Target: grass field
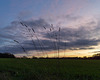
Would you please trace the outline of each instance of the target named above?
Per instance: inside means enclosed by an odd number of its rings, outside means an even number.
[[[0,80],[100,80],[100,60],[76,60],[60,59],[61,60],[55,59],[0,59]]]

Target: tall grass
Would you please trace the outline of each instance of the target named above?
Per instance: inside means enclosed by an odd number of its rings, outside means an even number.
[[[32,29],[28,29],[30,28],[25,24],[21,22],[20,23],[21,25],[26,27],[26,29],[29,34],[32,41],[32,43],[34,47],[35,51],[36,50],[38,57],[39,55],[39,54],[37,50],[38,50],[38,49],[35,42],[32,37],[33,36],[30,31]]]
[[[32,41],[32,43],[34,47],[34,50],[36,50],[37,54],[39,56],[39,52],[42,52],[43,56],[45,56],[46,55],[46,57],[48,57],[48,53],[46,52],[46,50],[45,50],[46,48],[45,48],[45,43],[41,41],[37,35],[38,32],[33,27],[31,27],[24,23],[23,20],[20,20],[20,24],[25,27],[24,28],[26,28],[28,33],[28,32]],[[62,40],[60,39],[62,37],[60,36],[61,28],[59,27],[58,30],[55,30],[53,24],[51,24],[49,28],[45,26],[40,26],[43,27],[44,30],[45,30],[45,32],[48,34],[49,37],[48,38],[49,38],[49,40],[52,42],[51,45],[52,45],[52,47],[55,51],[57,51],[56,53],[54,53],[54,57],[56,56],[57,57],[59,58],[60,57],[60,41]],[[37,39],[37,42],[35,42],[34,37]],[[39,46],[37,47],[37,42],[38,42]],[[51,34],[50,33],[52,33],[53,35],[51,36]],[[48,30],[50,30],[48,31]],[[33,36],[35,36],[33,37]],[[54,40],[53,39],[54,39]],[[64,54],[65,55],[65,54]]]
[[[54,49],[57,50],[58,50],[58,49],[57,38],[57,33],[54,31],[56,31],[53,26],[53,24],[51,24],[50,32],[51,30],[53,34],[52,36],[54,39],[53,43],[55,47]],[[58,51],[57,52],[55,56],[57,57],[57,55]]]
[[[20,22],[22,26],[25,26],[30,34],[31,36],[32,41],[34,46],[35,46],[35,50],[37,51],[38,50],[38,46],[37,48],[34,40],[33,38],[32,40],[32,36],[35,36],[40,46],[41,51],[45,57],[46,54],[48,58],[48,54],[45,52],[45,48],[43,42],[40,41],[38,37],[35,33],[37,32],[32,28],[29,29],[29,28],[30,27],[25,24],[21,22]],[[31,32],[32,30],[33,34]]]
[[[43,27],[45,30],[47,34],[49,39],[52,43],[51,44],[54,50],[58,49],[57,48],[55,44],[55,41],[52,40],[55,35],[52,35],[51,37],[50,33],[54,31],[54,28],[52,23],[49,29],[47,29],[44,25]],[[55,58],[55,55],[54,56]]]
[[[46,54],[48,58],[48,54],[44,52],[43,48],[44,49],[43,43],[42,45],[42,41],[41,43],[38,37],[35,33],[35,30],[32,28],[31,28],[34,34],[33,34],[36,38],[40,46],[40,48],[42,52],[44,55],[45,57],[45,53]]]
[[[23,52],[25,52],[28,57],[28,54],[26,50],[21,44],[22,43],[18,43],[20,42],[16,40],[13,41],[15,42],[22,48]]]

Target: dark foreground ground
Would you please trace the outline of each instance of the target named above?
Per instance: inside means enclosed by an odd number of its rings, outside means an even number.
[[[76,60],[60,59],[61,60],[55,59],[0,59],[0,80],[100,80],[100,60]]]

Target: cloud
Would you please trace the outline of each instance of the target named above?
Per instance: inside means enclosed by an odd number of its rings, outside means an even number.
[[[95,45],[98,45],[98,42],[100,42],[100,40],[90,39],[81,39],[83,40],[78,40],[71,42],[69,42],[71,43],[67,45],[69,46],[76,47],[87,47]]]
[[[90,47],[83,47],[81,48],[70,48],[70,50],[87,50],[94,49],[96,48]]]
[[[43,26],[47,26],[45,27],[51,26],[43,19],[39,19],[37,20],[32,20],[26,21],[22,21],[23,23],[31,27],[34,27],[35,29],[38,28],[43,28]]]
[[[70,28],[61,28],[61,30],[60,31],[56,30],[49,33],[50,34],[45,34],[44,37],[49,38],[51,35],[52,37],[51,38],[55,39],[55,36],[53,35],[57,34],[57,36],[60,36],[61,40],[70,41],[74,41],[80,39],[85,39],[89,38],[90,31],[89,31],[85,28],[83,27],[81,27],[76,29]],[[49,35],[50,35],[50,36],[49,37]]]
[[[19,53],[19,52],[22,53],[22,52],[19,48],[20,46],[15,43],[14,40],[16,40],[20,42],[22,44],[24,45],[22,46],[26,46],[27,50],[27,51],[34,50],[36,49],[32,46],[34,46],[32,42],[33,39],[38,47],[39,46],[38,41],[39,39],[42,39],[42,36],[39,36],[44,34],[45,33],[40,33],[44,30],[45,30],[43,26],[49,27],[50,26],[46,21],[42,19],[37,19],[39,20],[31,20],[27,21],[23,21],[21,22],[29,27],[27,29],[26,27],[21,25],[20,22],[21,21],[15,21],[11,22],[11,23],[10,25],[6,27],[1,29],[0,32],[0,45],[3,45],[1,46],[0,46],[0,50],[3,51],[5,51],[5,46],[6,48],[6,49],[10,51],[10,52]],[[25,43],[30,42],[31,42],[31,45]],[[32,27],[35,31],[35,34],[32,30]],[[39,50],[40,50],[40,47],[36,48]],[[36,40],[37,38],[38,36],[38,40]],[[27,30],[30,29],[30,31]],[[41,41],[43,40],[39,40]]]
[[[7,51],[13,52],[14,54],[23,53],[23,51],[20,45],[13,41],[13,40],[17,40],[23,46],[27,52],[32,51],[34,51],[33,52],[37,50],[41,52],[42,50],[45,51],[50,51],[57,50],[58,48],[58,47],[62,50],[66,49],[73,50],[81,50],[94,49],[90,47],[93,46],[97,46],[99,44],[100,40],[98,36],[95,35],[99,32],[99,25],[95,26],[97,27],[90,28],[86,27],[86,25],[81,26],[77,28],[73,28],[59,26],[54,26],[53,25],[54,29],[52,29],[52,25],[48,22],[43,19],[39,19],[37,20],[33,20],[21,21],[25,26],[21,25],[20,21],[14,21],[8,26],[0,30],[0,37],[1,41],[0,42],[2,42],[2,46],[1,45],[0,49],[2,52],[5,51],[5,47],[6,47]],[[88,23],[88,25],[93,25],[95,24],[94,20]],[[32,27],[35,31],[35,34],[32,30]],[[60,43],[59,40],[59,34],[60,36]],[[55,39],[57,36],[58,40]],[[59,27],[60,27],[60,31],[59,32]],[[4,43],[5,45],[4,47],[3,45]],[[26,27],[27,25],[28,27],[28,28]],[[73,17],[72,19],[74,19]]]
[[[41,30],[43,31],[44,30],[44,26],[49,27],[50,25],[43,19],[37,19],[39,20],[35,20],[21,21],[15,21],[11,22],[11,24],[10,25],[6,27],[1,29],[0,32],[0,38],[11,39],[15,39],[24,38],[26,36],[29,36],[29,32],[28,29],[30,29],[32,33],[32,31],[32,27],[36,32],[37,30],[36,34],[37,32],[39,33],[37,34],[41,33],[39,32],[38,31],[42,31]],[[26,25],[29,27],[27,29],[26,26],[22,26],[20,22],[21,22]],[[27,38],[28,37],[26,37],[26,38]]]
[[[8,47],[6,46],[6,49],[8,49],[8,51],[13,52],[16,54],[19,53],[23,53],[23,51],[22,46],[28,53],[28,51],[32,51],[37,50],[41,52],[44,51],[44,52],[47,51],[58,50],[58,48],[59,46],[59,49],[64,50],[64,49],[75,50],[83,50],[84,49],[85,50],[90,49],[94,49],[90,47],[93,46],[99,45],[98,44],[100,41],[100,40],[79,40],[71,42],[61,42],[60,43],[58,42],[53,43],[55,42],[48,40],[39,40],[39,42],[36,40],[35,39],[33,44],[32,40],[27,40],[19,44],[13,45],[9,47],[8,45]],[[3,47],[1,47],[0,50],[3,51],[4,51],[5,48]],[[54,45],[58,44],[57,45],[57,46]],[[34,44],[35,42],[35,46]]]

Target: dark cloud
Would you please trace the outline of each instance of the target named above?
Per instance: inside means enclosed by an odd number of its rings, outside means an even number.
[[[25,41],[19,44],[14,45],[9,47],[10,46],[6,47],[6,50],[7,48],[10,52],[14,52],[15,54],[18,53],[23,53],[23,51],[22,47],[27,51],[32,51],[37,50],[41,52],[43,51],[47,51],[58,50],[58,46],[59,48],[60,49],[65,50],[63,49],[77,50],[82,50],[85,49],[83,50],[90,49],[94,49],[90,47],[93,46],[99,45],[98,44],[99,41],[100,43],[100,40],[79,40],[71,42],[68,42],[64,43],[66,42],[61,42],[60,43],[58,42],[53,43],[55,42],[48,40],[38,40],[40,41],[34,40],[34,44],[32,41],[33,40],[28,40],[26,41]],[[5,48],[3,48],[5,47],[1,48],[0,49],[2,51],[4,51]],[[57,45],[57,46],[54,45],[58,44]]]
[[[26,52],[31,51],[37,50],[42,52],[43,51],[50,50],[54,50],[54,47],[51,41],[47,40],[38,40],[40,41],[36,40],[32,41],[33,40],[27,40],[21,43],[18,41],[19,43],[14,42],[14,41],[12,42],[16,44],[14,45],[10,45],[6,46],[8,45],[1,47],[0,48],[1,52],[2,52],[6,51],[16,53],[14,54],[21,53],[25,53],[23,49],[24,48]]]
[[[92,39],[93,40],[83,39],[85,40],[81,39],[83,40],[78,40],[70,42],[62,43],[60,43],[61,48],[62,47],[65,46],[67,48],[65,49],[70,49],[75,48],[73,49],[77,48],[82,49],[86,49],[87,46],[87,49],[91,49],[93,48],[89,48],[94,45],[94,46],[98,45],[98,44],[100,41],[100,40],[96,40]]]
[[[55,37],[56,33],[59,38],[60,35],[61,40],[74,41],[80,39],[85,39],[89,38],[89,35],[91,31],[87,31],[89,30],[83,27],[81,27],[77,29],[69,28],[62,28],[60,31],[60,32],[57,30],[53,31],[48,34],[45,34],[44,37],[49,38],[51,35],[52,37],[50,38],[53,38],[53,40],[56,36]]]
[[[11,24],[10,25],[6,27],[1,29],[0,32],[0,40],[3,39],[7,39],[8,41],[8,39],[12,40],[16,39],[14,40],[25,40],[29,38],[29,37],[33,35],[32,28],[33,28],[37,35],[41,35],[45,33],[41,33],[44,29],[45,25],[47,27],[51,26],[43,19],[39,19],[37,20],[33,20],[25,21],[21,21],[22,23],[28,26],[28,28],[26,28],[26,27],[21,25],[20,21],[15,21],[11,22]],[[30,28],[31,32],[29,32],[29,30]]]
[[[81,48],[70,48],[70,50],[85,50],[94,49],[96,48],[88,47],[83,47]]]
[[[34,28],[34,29],[38,29],[43,28],[43,26],[49,27],[51,25],[49,24],[43,19],[39,19],[37,20],[32,20],[26,21],[22,21],[22,23]]]
[[[71,43],[70,46],[81,47],[88,47],[94,45],[98,45],[98,42],[100,42],[100,40],[88,39],[81,39],[83,40],[78,40],[73,42],[69,42]]]

